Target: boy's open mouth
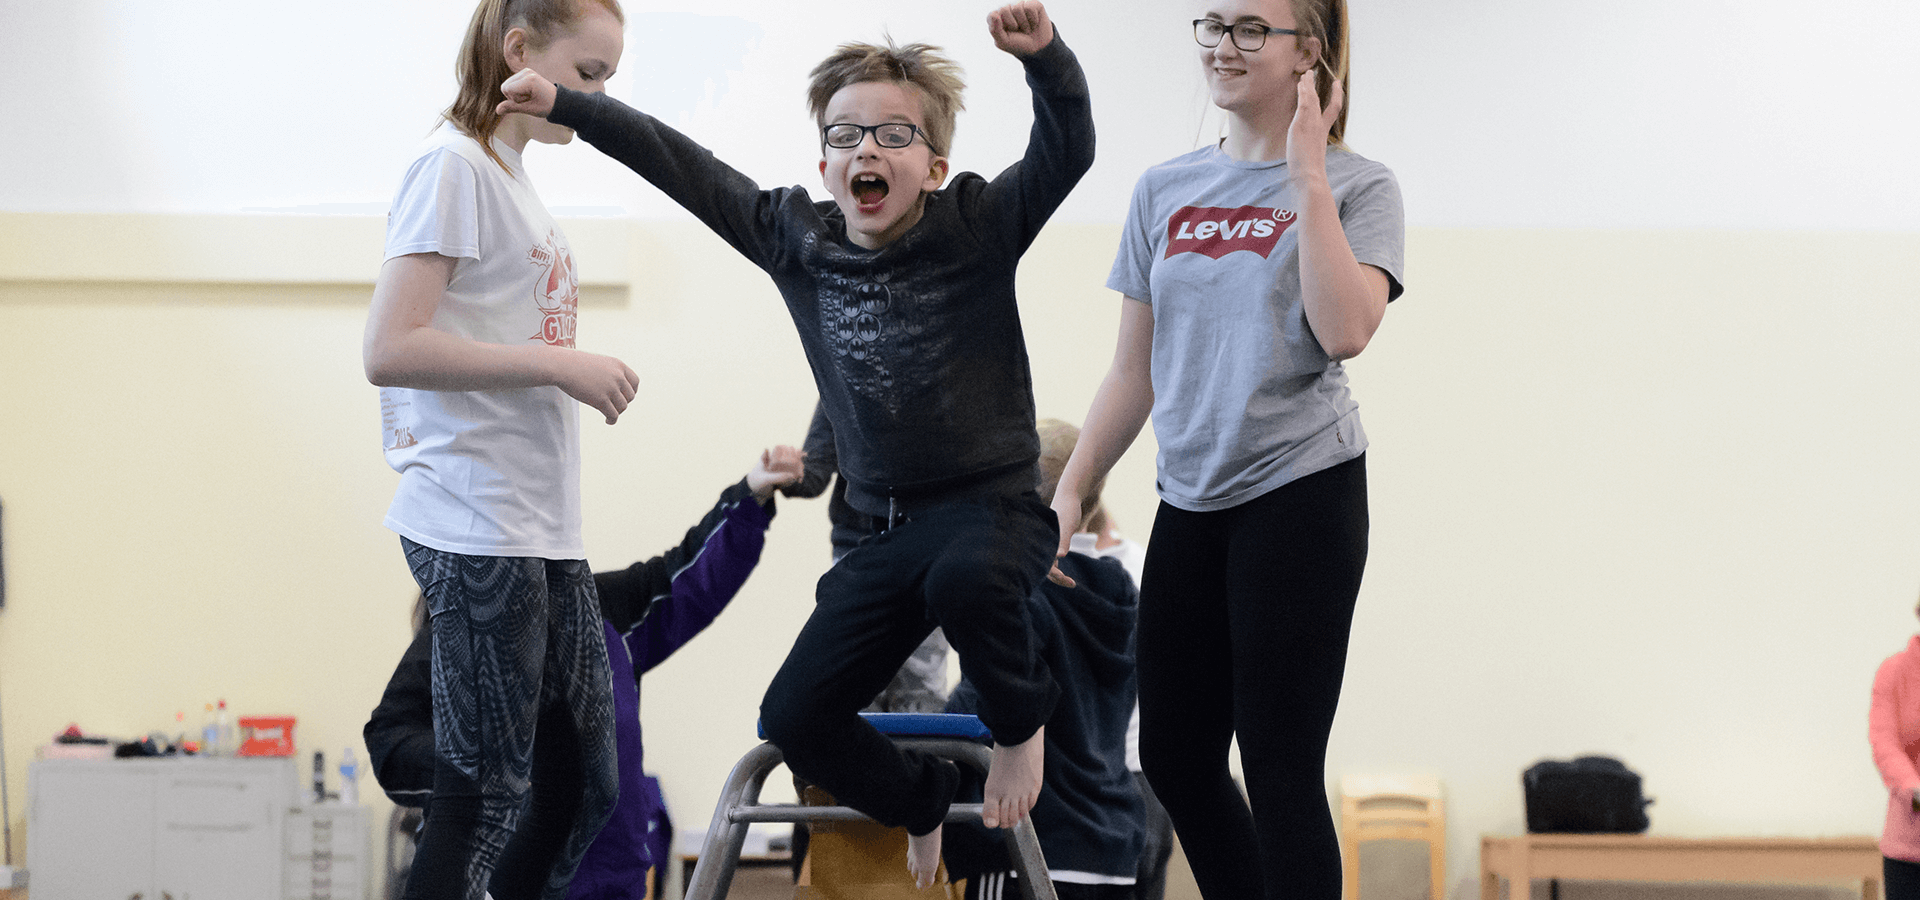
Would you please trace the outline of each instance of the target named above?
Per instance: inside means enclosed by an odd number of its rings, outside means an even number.
[[[889,187],[886,181],[878,175],[864,174],[855,177],[852,181],[852,193],[858,207],[865,212],[877,211],[882,205],[889,192]]]

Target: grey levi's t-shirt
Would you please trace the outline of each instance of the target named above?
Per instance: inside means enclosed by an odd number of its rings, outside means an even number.
[[[1152,306],[1154,333],[1151,362],[1155,401],[1151,414],[1158,446],[1158,493],[1180,510],[1213,511],[1242,504],[1282,485],[1358,456],[1368,446],[1342,364],[1329,358],[1309,328],[1302,299],[1298,241],[1293,229],[1300,204],[1285,161],[1243,163],[1210,146],[1150,168],[1137,183],[1108,287]],[[1347,239],[1358,261],[1384,270],[1390,277],[1389,300],[1402,293],[1404,217],[1398,184],[1386,166],[1331,146],[1326,153],[1328,177]]]

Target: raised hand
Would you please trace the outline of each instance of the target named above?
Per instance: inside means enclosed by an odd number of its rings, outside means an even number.
[[[775,489],[799,481],[804,475],[804,453],[796,448],[786,445],[779,445],[763,451],[755,467],[747,473],[746,478],[749,488],[758,500],[764,501],[770,497]]]
[[[496,112],[501,115],[517,112],[544,118],[550,115],[558,93],[553,83],[529,67],[520,70],[503,82],[502,89],[505,99],[497,105]]]
[[[556,384],[570,397],[599,411],[605,416],[607,424],[614,424],[636,395],[639,381],[635,372],[621,361],[612,357],[563,348],[554,348],[560,352]]]
[[[1298,77],[1296,110],[1288,131],[1287,156],[1290,173],[1311,172],[1324,173],[1327,141],[1333,124],[1337,120],[1344,101],[1343,87],[1338,79],[1331,79],[1328,99],[1323,109],[1316,86],[1316,70],[1312,69]]]
[[[988,26],[997,48],[1017,57],[1025,57],[1041,50],[1051,42],[1054,36],[1054,29],[1043,4],[1035,0],[1022,0],[1001,7],[988,15]]]

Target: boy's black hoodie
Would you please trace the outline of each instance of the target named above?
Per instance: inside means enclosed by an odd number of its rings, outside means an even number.
[[[889,515],[891,499],[910,504],[958,491],[1015,494],[1034,489],[1038,447],[1030,366],[1015,295],[1015,273],[1022,254],[1094,160],[1094,129],[1085,75],[1057,32],[1048,46],[1021,60],[1032,92],[1033,120],[1025,155],[992,179],[964,171],[926,196],[922,219],[897,240],[875,251],[850,243],[844,215],[832,200],[817,201],[802,187],[763,189],[678,131],[604,94],[559,89],[549,118],[653,183],[774,279],[795,324],[837,442],[838,469],[852,506],[872,517]]]
[[[1138,593],[1121,563],[1070,552],[1058,565],[1078,586],[1069,589],[1045,580],[1028,602],[1041,651],[1061,689],[1060,699],[1045,726],[1045,766],[1042,790],[1031,815],[1049,870],[1120,876],[1135,875],[1143,843],[1145,810],[1125,758],[1126,734],[1136,696],[1134,645]],[[977,824],[949,823],[942,839],[950,876],[956,878],[1011,869],[999,832],[989,832]],[[949,698],[947,712],[975,713],[979,698],[964,677]],[[976,782],[961,789],[977,802],[980,788]]]

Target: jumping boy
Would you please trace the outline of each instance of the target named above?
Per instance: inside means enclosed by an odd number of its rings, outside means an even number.
[[[508,79],[500,109],[547,117],[626,165],[681,204],[774,279],[796,325],[832,425],[850,503],[874,520],[874,534],[820,579],[816,608],[762,701],[762,725],[795,773],[884,824],[906,827],[915,881],[930,884],[939,860],[939,829],[959,778],[952,763],[900,749],[856,716],[936,624],[941,625],[981,694],[981,717],[998,739],[985,791],[986,824],[1005,827],[1024,819],[1039,792],[1044,747],[1039,733],[1059,692],[1035,648],[1025,600],[1051,566],[1058,520],[1034,493],[1038,452],[1030,371],[1015,300],[1014,273],[1020,257],[1093,160],[1093,129],[1085,76],[1037,1],[1027,0],[993,11],[987,22],[996,46],[1021,60],[1033,95],[1034,122],[1025,156],[992,180],[963,172],[942,188],[962,85],[955,66],[932,47],[846,44],[813,71],[807,100],[822,134],[820,170],[832,202],[814,202],[801,187],[765,190],[662,122],[602,96],[555,88],[535,72]]]

